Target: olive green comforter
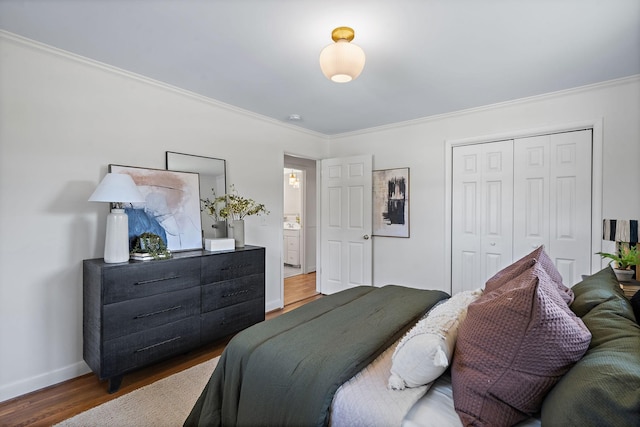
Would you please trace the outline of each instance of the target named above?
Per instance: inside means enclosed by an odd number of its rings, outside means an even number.
[[[361,370],[404,333],[424,313],[437,302],[450,296],[442,291],[420,290],[392,285],[381,287],[356,287],[318,300],[271,320],[252,326],[234,337],[223,353],[216,368],[203,392],[185,422],[185,426],[257,426],[261,425],[284,426],[323,426],[329,423],[329,409],[334,395],[339,386]]]

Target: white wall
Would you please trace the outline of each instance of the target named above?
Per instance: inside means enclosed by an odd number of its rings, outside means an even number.
[[[227,184],[233,184],[240,193],[265,204],[271,212],[263,226],[260,217],[249,217],[246,222],[246,243],[266,246],[266,310],[282,306],[281,283],[282,218],[283,214],[282,177],[284,152],[294,152],[312,158],[324,158],[327,147],[324,137],[222,105],[162,84],[0,33],[0,401],[88,372],[82,358],[82,259],[102,257],[108,204],[86,202],[89,196],[106,172],[108,163],[164,169],[166,150],[227,159]]]
[[[565,126],[577,123],[601,123],[603,153],[602,166],[602,214],[604,218],[637,219],[640,214],[640,79],[637,76],[594,86],[425,119],[333,138],[330,142],[330,157],[337,157],[373,153],[373,170],[403,167],[410,167],[410,239],[373,237],[373,278],[375,286],[391,283],[450,291],[445,247],[446,237],[445,172],[445,146],[447,141]]]

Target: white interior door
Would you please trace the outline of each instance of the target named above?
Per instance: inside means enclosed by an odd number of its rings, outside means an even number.
[[[453,151],[452,220],[452,292],[456,293],[463,290],[472,290],[482,286],[487,279],[512,261],[512,238],[513,150],[512,140],[497,142],[454,147]]]
[[[372,156],[356,156],[352,157],[321,160],[321,266],[320,273],[321,293],[330,294],[355,286],[372,284],[372,241],[371,237],[372,219]]]
[[[514,259],[518,259],[544,243],[546,251],[553,260],[566,285],[571,286],[581,280],[581,275],[591,273],[591,200],[592,130],[582,130],[520,139],[516,140],[514,147],[515,175],[514,212],[518,213],[514,219]]]

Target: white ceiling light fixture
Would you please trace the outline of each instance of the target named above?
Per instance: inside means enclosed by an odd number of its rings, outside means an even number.
[[[342,83],[351,81],[358,77],[362,71],[365,64],[365,55],[363,50],[357,45],[350,43],[354,38],[354,30],[349,27],[338,27],[332,31],[332,38],[335,43],[327,46],[321,51],[319,59],[321,69],[324,75],[332,81]]]

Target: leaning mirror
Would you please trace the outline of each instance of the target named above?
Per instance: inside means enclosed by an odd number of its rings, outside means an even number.
[[[226,160],[214,158],[166,151],[166,170],[189,172],[195,172],[199,174],[200,199],[208,199],[213,201],[215,197],[226,194]],[[226,237],[226,224],[224,220],[218,221],[212,216],[205,211],[201,212],[203,238],[215,238]]]

